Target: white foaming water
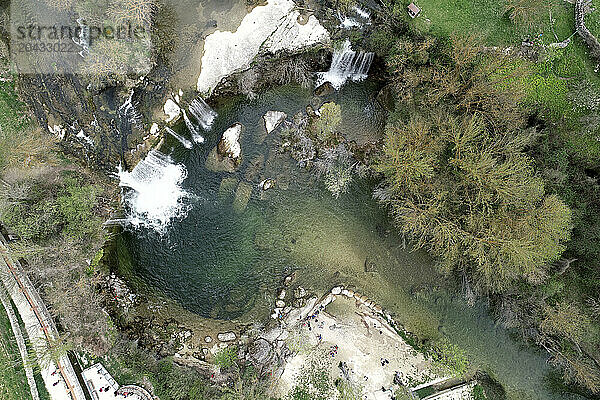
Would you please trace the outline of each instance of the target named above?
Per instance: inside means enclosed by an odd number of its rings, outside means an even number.
[[[194,142],[199,143],[199,144],[204,143],[204,138],[200,133],[198,130],[190,120],[185,110],[183,110],[183,115],[185,123],[193,138]]]
[[[189,106],[189,110],[190,112],[198,122],[204,130],[210,130],[214,121],[218,114],[200,97],[198,97],[192,101]]]
[[[172,129],[168,127],[165,127],[166,131],[170,134],[182,144],[185,148],[190,149],[194,146],[193,145],[192,142],[186,139],[177,133]]]
[[[145,226],[153,229],[162,234],[166,232],[167,227],[172,219],[185,216],[188,207],[182,202],[189,194],[180,186],[187,176],[187,171],[183,165],[175,164],[171,158],[156,150],[152,150],[131,172],[125,171],[119,167],[118,176],[120,180],[119,186],[123,189],[122,201],[127,213],[125,220],[126,224],[135,227]]]
[[[350,79],[355,82],[365,80],[368,76],[368,72],[372,63],[374,56],[373,52],[356,52],[352,50],[350,41],[347,38],[342,47],[334,51],[331,65],[329,71],[318,73],[317,87],[325,82],[330,82],[335,89],[339,89]]]
[[[366,24],[371,24],[371,20],[369,12],[362,9],[355,5],[351,10],[355,17],[351,17],[347,15],[342,16],[342,15],[338,13],[338,17],[340,21],[340,27],[344,29],[362,28]]]
[[[341,22],[340,27],[344,28],[345,29],[351,29],[355,27],[361,27],[362,25],[360,22],[353,18],[346,16],[342,18],[340,17]]]
[[[353,9],[359,16],[365,19],[370,19],[370,14],[368,11],[364,10],[357,6],[354,6]]]

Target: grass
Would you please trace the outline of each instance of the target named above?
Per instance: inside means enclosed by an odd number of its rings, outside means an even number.
[[[0,307],[0,400],[20,400],[31,399],[30,391],[22,361],[15,338],[13,334],[9,319],[3,307]]]
[[[523,39],[535,39],[544,46],[573,37],[571,42],[565,49],[549,49],[546,55],[536,62],[527,62],[531,74],[523,83],[527,96],[528,106],[539,109],[540,114],[557,123],[556,133],[560,136],[572,153],[588,165],[595,165],[600,157],[600,132],[581,133],[581,112],[575,110],[567,95],[573,84],[585,79],[596,83],[600,82],[600,75],[594,71],[598,61],[592,59],[584,42],[575,32],[574,22],[574,6],[562,0],[545,0],[545,6],[528,25],[517,25],[510,20],[505,12],[506,0],[416,0],[417,5],[422,9],[422,14],[413,21],[403,12],[407,20],[414,30],[445,37],[454,34],[463,36],[474,35],[481,38],[486,45],[491,46],[519,48]],[[595,36],[600,37],[600,11],[594,11],[586,16],[586,25]],[[599,6],[599,0],[593,0],[592,6]]]

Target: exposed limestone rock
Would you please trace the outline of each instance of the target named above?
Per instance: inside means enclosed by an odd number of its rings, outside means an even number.
[[[289,286],[296,277],[296,276],[295,272],[287,276],[286,277],[284,280],[284,286]]]
[[[206,343],[210,343],[212,342],[212,338],[210,336],[206,336],[204,339],[204,340]]]
[[[236,339],[236,335],[234,332],[228,331],[230,332],[220,333],[217,336],[217,338],[222,342],[228,342],[232,341]]]
[[[276,183],[277,182],[273,179],[266,179],[262,181],[261,181],[259,185],[260,188],[265,191],[270,189],[274,187]]]
[[[294,292],[294,297],[298,299],[301,298],[305,297],[306,293],[306,290],[302,287],[300,286],[296,288]]]
[[[276,306],[279,308],[284,308],[286,304],[285,303],[283,300],[277,300],[276,302]]]
[[[202,66],[197,85],[198,91],[204,94],[210,94],[222,79],[234,73],[249,68],[252,61],[259,53],[273,53],[283,50],[295,51],[319,43],[329,42],[329,34],[313,15],[304,26],[298,22],[299,11],[294,11],[295,3],[291,0],[269,0],[266,5],[256,7],[245,17],[235,32],[217,31],[211,34],[206,38],[202,60]]]
[[[170,122],[176,119],[180,116],[181,112],[180,108],[172,99],[168,99],[165,103],[164,107],[163,108],[165,114],[167,115],[166,122]]]
[[[266,370],[271,364],[275,357],[274,349],[270,342],[263,338],[259,338],[250,345],[248,350],[249,352],[248,357],[249,359],[259,371]]]
[[[283,112],[277,111],[268,111],[263,117],[267,134],[270,134],[274,130],[287,118],[287,114]]]
[[[217,146],[218,152],[221,156],[230,158],[236,160],[241,156],[241,146],[239,141],[243,126],[238,123],[232,126],[225,131],[222,136],[221,140]]]
[[[216,147],[208,155],[205,164],[206,168],[214,172],[233,172],[237,169],[241,162],[241,146],[239,141],[243,128],[242,124],[236,123],[224,132],[220,141]]]

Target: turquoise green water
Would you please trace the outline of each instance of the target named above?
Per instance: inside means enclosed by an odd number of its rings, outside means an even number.
[[[440,330],[453,342],[464,348],[476,364],[491,372],[518,399],[559,399],[568,397],[550,392],[545,385],[545,377],[550,371],[544,354],[522,346],[504,330],[496,326],[482,305],[470,309],[460,298],[443,291],[416,297],[411,294],[438,285],[444,280],[434,270],[433,263],[424,252],[410,252],[401,245],[402,241],[394,232],[385,214],[371,198],[374,181],[356,179],[348,193],[335,200],[311,173],[299,168],[281,148],[281,141],[276,132],[266,137],[262,125],[262,115],[269,110],[279,110],[291,115],[318,101],[308,92],[292,86],[269,91],[256,100],[231,99],[216,109],[219,115],[204,145],[188,150],[169,139],[162,150],[187,167],[188,176],[183,185],[190,195],[186,200],[190,207],[186,218],[174,221],[164,237],[146,229],[123,233],[124,242],[131,254],[135,273],[156,290],[176,300],[186,308],[204,316],[222,319],[239,319],[250,313],[255,318],[266,318],[269,310],[264,307],[266,298],[272,298],[284,275],[296,270],[301,285],[318,292],[339,284],[351,285],[391,310],[408,329],[420,333],[424,338],[437,336]],[[381,110],[369,99],[373,88],[367,83],[350,85],[332,98],[342,105],[345,122],[342,129],[351,138],[374,137],[381,133]],[[243,163],[234,174],[210,172],[204,165],[207,154],[216,145],[222,132],[237,121],[245,126],[241,139]],[[246,182],[254,188],[247,208],[241,213],[233,209],[233,195],[218,194],[223,178]],[[256,185],[266,178],[276,178],[278,187],[264,193]]]

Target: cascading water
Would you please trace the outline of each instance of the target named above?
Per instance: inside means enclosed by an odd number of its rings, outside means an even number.
[[[151,150],[145,159],[139,162],[131,172],[125,171],[119,167],[118,176],[120,180],[119,184],[123,191],[122,199],[126,212],[125,224],[134,227],[146,226],[160,233],[164,233],[170,221],[175,218],[184,216],[188,208],[183,201],[189,194],[180,186],[187,176],[187,169],[182,165],[175,164],[171,158],[157,150]]]
[[[168,127],[165,127],[166,131],[170,134],[182,144],[185,148],[190,149],[194,146],[193,145],[192,142],[186,139],[177,133],[172,129]]]
[[[318,73],[317,86],[329,81],[336,90],[341,88],[349,78],[354,81],[362,81],[368,77],[368,73],[374,57],[373,52],[356,52],[352,50],[350,41],[347,38],[343,45],[340,49],[334,51],[331,65],[329,71]]]
[[[189,110],[190,112],[204,130],[210,130],[214,121],[218,114],[200,97],[198,97],[192,101],[189,106]],[[185,112],[184,117],[185,119]]]
[[[186,125],[191,134],[194,141],[194,142],[199,143],[199,144],[204,143],[204,138],[200,133],[198,130],[190,120],[184,108],[183,113],[183,117]]]
[[[338,17],[340,21],[340,27],[344,29],[362,28],[365,25],[371,24],[370,13],[356,6],[351,9],[351,14],[354,14],[354,16],[344,15],[338,12]]]

